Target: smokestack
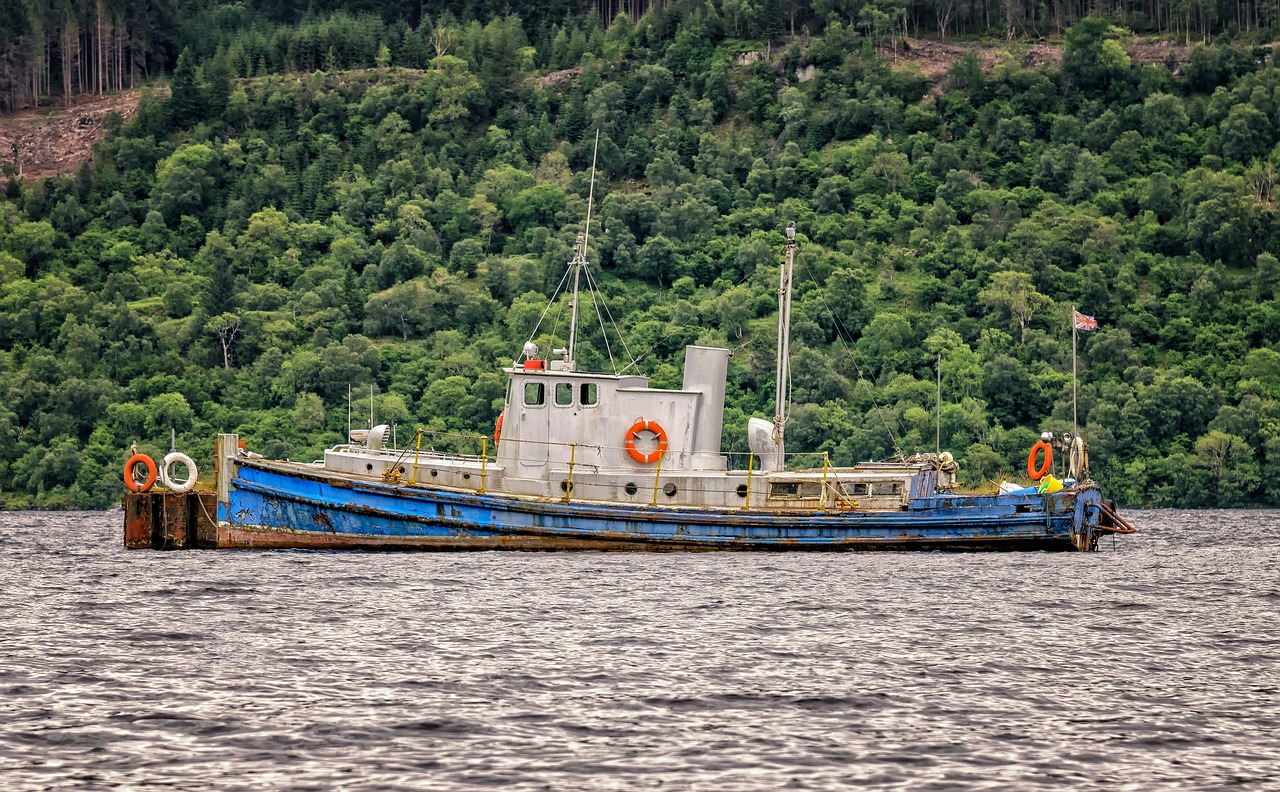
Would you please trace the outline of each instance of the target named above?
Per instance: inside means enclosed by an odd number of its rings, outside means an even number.
[[[702,394],[698,404],[692,451],[695,455],[706,454],[719,456],[721,449],[721,444],[728,350],[719,348],[696,346],[687,346],[682,390]]]

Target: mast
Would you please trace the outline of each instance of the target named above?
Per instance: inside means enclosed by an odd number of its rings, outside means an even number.
[[[574,273],[568,345],[565,351],[569,371],[576,371],[576,328],[578,316],[579,294],[579,281],[582,267],[586,265],[585,255],[586,243],[585,235],[579,233],[575,245],[574,256],[570,263]]]
[[[582,269],[587,265],[586,256],[593,202],[599,134],[598,128],[596,134],[589,191],[588,207],[585,231],[578,237],[574,257],[571,263],[574,273],[568,346],[566,351],[569,370],[576,371],[576,329],[579,305],[579,286]]]
[[[793,220],[786,226],[786,258],[781,270],[778,296],[779,302],[779,324],[777,338],[777,359],[774,434],[780,462],[784,457],[784,435],[789,379],[789,336],[792,296],[791,292],[795,247],[795,224]]]

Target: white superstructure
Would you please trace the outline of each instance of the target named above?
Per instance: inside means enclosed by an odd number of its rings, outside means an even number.
[[[928,455],[894,463],[868,463],[851,468],[832,468],[824,455],[808,455],[809,470],[786,471],[783,444],[787,397],[791,276],[795,245],[794,226],[788,226],[786,260],[779,283],[779,350],[774,420],[750,418],[747,429],[750,455],[730,466],[722,450],[723,414],[729,350],[705,346],[686,346],[683,382],[679,390],[651,388],[645,376],[624,373],[604,374],[576,370],[577,291],[586,267],[584,238],[580,238],[570,265],[574,291],[567,348],[554,350],[560,359],[542,359],[531,340],[506,372],[508,389],[493,444],[484,441],[478,455],[436,453],[418,437],[408,449],[387,449],[372,441],[386,436],[385,428],[374,427],[363,441],[327,450],[323,464],[328,470],[387,478],[410,485],[433,486],[552,499],[691,508],[868,509],[905,508],[910,499],[953,486],[955,467],[947,455]]]

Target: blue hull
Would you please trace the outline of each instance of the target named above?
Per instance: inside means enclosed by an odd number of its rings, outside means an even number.
[[[236,467],[226,499],[218,503],[219,547],[462,550],[474,549],[731,550],[1091,550],[1096,548],[1101,498],[1098,488],[1087,486],[1046,495],[957,496],[946,495],[917,499],[900,511],[791,512],[658,507],[556,501],[402,485],[330,475],[323,471],[263,462],[244,462]]]

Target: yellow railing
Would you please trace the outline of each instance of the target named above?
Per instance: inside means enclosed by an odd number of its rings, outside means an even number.
[[[476,462],[480,467],[480,483],[476,491],[482,494],[488,490],[489,436],[451,432],[417,427],[409,449],[383,448],[374,453],[395,459],[382,475],[383,479],[395,483],[402,482],[401,464],[413,453],[412,482],[418,482],[423,459],[446,459]],[[849,509],[858,507],[858,502],[843,491],[828,452],[788,452],[783,457],[793,460],[808,459],[808,464],[791,466],[790,473],[821,473],[821,508]],[[572,501],[575,486],[607,490],[611,496],[618,485],[574,480],[579,465],[578,448],[585,448],[599,453],[609,450],[625,452],[625,446],[617,446],[512,438],[505,442],[569,448],[567,477],[563,483],[563,502],[568,503]],[[730,459],[745,457],[745,492],[737,491],[741,484],[721,490],[703,490],[704,494],[730,495],[735,494],[742,499],[741,510],[751,509],[755,482],[756,453],[728,451],[720,453]],[[472,454],[451,450],[423,449],[423,439],[429,436],[435,438],[479,444],[479,454]],[[662,475],[665,452],[655,463],[650,506],[657,506],[663,486]],[[731,465],[728,472],[739,470]]]

